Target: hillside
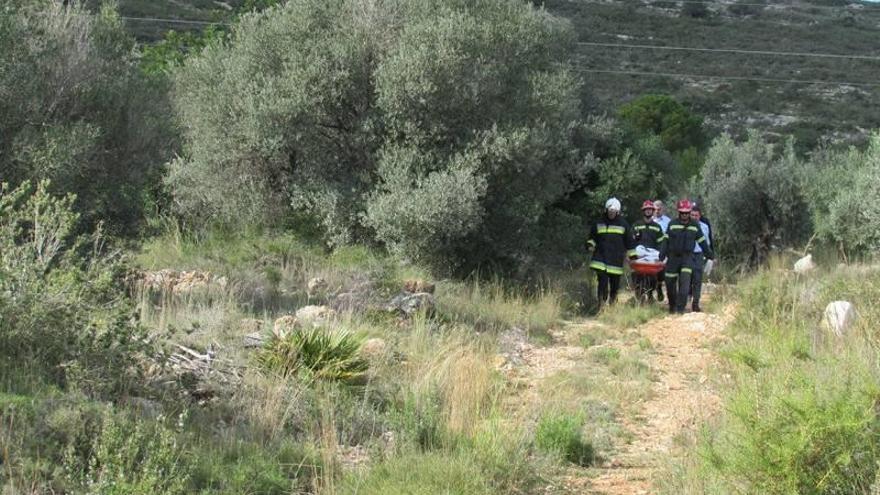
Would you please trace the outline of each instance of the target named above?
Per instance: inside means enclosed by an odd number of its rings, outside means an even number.
[[[876,75],[880,69],[880,59],[876,56],[880,31],[880,7],[869,3],[831,2],[793,2],[766,4],[760,0],[738,2],[642,1],[545,0],[544,5],[551,13],[570,19],[581,43],[575,62],[587,82],[586,104],[591,110],[612,112],[622,103],[644,93],[671,93],[704,116],[712,132],[730,131],[739,135],[749,128],[757,128],[778,136],[795,135],[804,150],[824,140],[864,141],[869,129],[880,126],[880,115],[873,111],[880,101]],[[124,16],[211,22],[226,21],[247,2],[240,0],[225,2],[208,0],[123,0],[118,4]],[[191,30],[204,25],[129,19],[126,25],[140,40],[155,40],[168,29]],[[651,49],[647,45],[726,50],[784,52],[788,55],[730,52]],[[821,84],[746,80],[751,78],[853,83],[857,84]],[[805,54],[859,55],[868,58],[818,57]],[[655,76],[647,73],[686,74],[712,77]],[[623,71],[631,74],[611,73],[603,71]]]
[[[815,143],[822,136],[833,139],[859,139],[880,122],[880,117],[874,111],[880,97],[876,76],[880,63],[877,53],[877,37],[880,32],[880,6],[865,4],[846,4],[790,2],[761,7],[757,1],[743,3],[638,1],[593,2],[588,0],[548,0],[545,4],[549,10],[572,21],[580,42],[645,46],[649,45],[746,51],[784,52],[788,55],[706,51],[666,50],[581,44],[576,66],[587,71],[627,71],[641,74],[585,72],[595,108],[608,110],[641,94],[653,92],[670,93],[693,106],[716,131],[727,130],[739,133],[748,128],[758,128],[782,135],[793,135],[807,144]],[[743,78],[849,82],[862,84],[815,84],[647,75],[651,72]],[[874,57],[861,59],[807,56],[812,53]]]

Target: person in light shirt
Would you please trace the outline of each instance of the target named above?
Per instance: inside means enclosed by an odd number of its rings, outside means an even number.
[[[694,248],[694,264],[691,282],[691,289],[692,299],[691,308],[693,312],[701,312],[700,303],[703,279],[703,271],[705,262],[703,249],[698,242]],[[697,222],[705,239],[707,244],[711,247],[711,230],[708,224],[701,220],[702,213],[699,206],[693,205],[691,213],[691,220]]]
[[[665,213],[665,206],[662,200],[655,200],[654,203],[655,208],[654,213],[654,222],[660,226],[664,234],[667,234],[668,226],[671,220]],[[657,299],[662,302],[664,299],[663,289],[665,278],[665,271],[660,271],[657,276]]]

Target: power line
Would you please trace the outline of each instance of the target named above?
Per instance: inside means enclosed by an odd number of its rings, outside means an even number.
[[[674,51],[685,51],[708,52],[745,54],[799,57],[827,58],[838,59],[854,59],[863,60],[880,61],[880,57],[875,56],[821,53],[809,52],[786,52],[762,50],[754,50],[723,48],[714,48],[671,46],[640,44],[606,43],[600,42],[577,42],[576,45],[603,47],[609,47],[633,49],[667,50]]]
[[[725,3],[720,1],[704,0],[666,0],[671,3],[694,4],[715,5],[724,7],[739,6],[769,7],[780,9],[792,9],[796,8],[805,9],[814,9],[845,10],[858,5],[857,10],[874,10],[880,6],[868,5],[864,2],[850,3],[841,6],[819,5],[801,5],[773,3],[743,3],[739,2],[731,3]],[[620,3],[637,6],[651,6],[650,3],[621,0],[616,0]],[[586,3],[605,3],[592,1]]]
[[[697,79],[712,80],[746,81],[780,83],[805,84],[814,84],[846,86],[876,87],[880,86],[880,82],[875,83],[857,82],[792,79],[770,78],[742,76],[722,76],[665,72],[639,71],[595,69],[575,68],[577,72],[643,76],[680,77]]]

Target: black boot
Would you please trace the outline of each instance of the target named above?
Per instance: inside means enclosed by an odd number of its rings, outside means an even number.
[[[693,304],[695,305],[692,305],[692,311],[697,313],[702,312],[702,311],[701,307],[697,304]]]

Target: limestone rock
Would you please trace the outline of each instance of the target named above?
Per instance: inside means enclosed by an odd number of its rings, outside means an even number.
[[[258,333],[262,330],[264,322],[262,320],[251,318],[245,318],[240,321],[239,325],[242,334]]]
[[[430,282],[425,281],[420,279],[412,279],[404,282],[404,292],[413,294],[422,293],[434,294],[435,290],[435,284]]]
[[[814,270],[816,266],[812,259],[812,255],[808,254],[795,262],[794,267],[794,272],[798,274],[806,274]]]
[[[246,348],[258,348],[263,346],[265,342],[265,338],[262,333],[258,332],[254,332],[245,336],[243,339],[243,346]]]
[[[336,318],[337,314],[336,311],[326,306],[318,306],[310,305],[299,309],[296,313],[296,317],[302,325],[321,326],[325,325]]]
[[[850,302],[844,301],[833,301],[827,305],[824,314],[824,323],[830,329],[832,333],[838,337],[842,337],[846,335],[856,320],[857,316],[854,306]]]
[[[419,312],[423,312],[427,314],[432,314],[436,306],[436,301],[433,295],[429,293],[403,293],[398,295],[386,306],[386,310],[401,313],[406,316],[412,316]]]
[[[370,360],[375,360],[379,359],[387,353],[388,346],[385,340],[380,338],[371,338],[363,343],[360,350],[362,356]]]
[[[299,327],[299,321],[294,315],[285,315],[276,319],[273,325],[273,332],[275,336],[282,338],[294,332]]]
[[[315,297],[320,297],[326,295],[329,286],[327,282],[324,278],[316,277],[309,280],[307,284],[307,293],[310,298]]]

